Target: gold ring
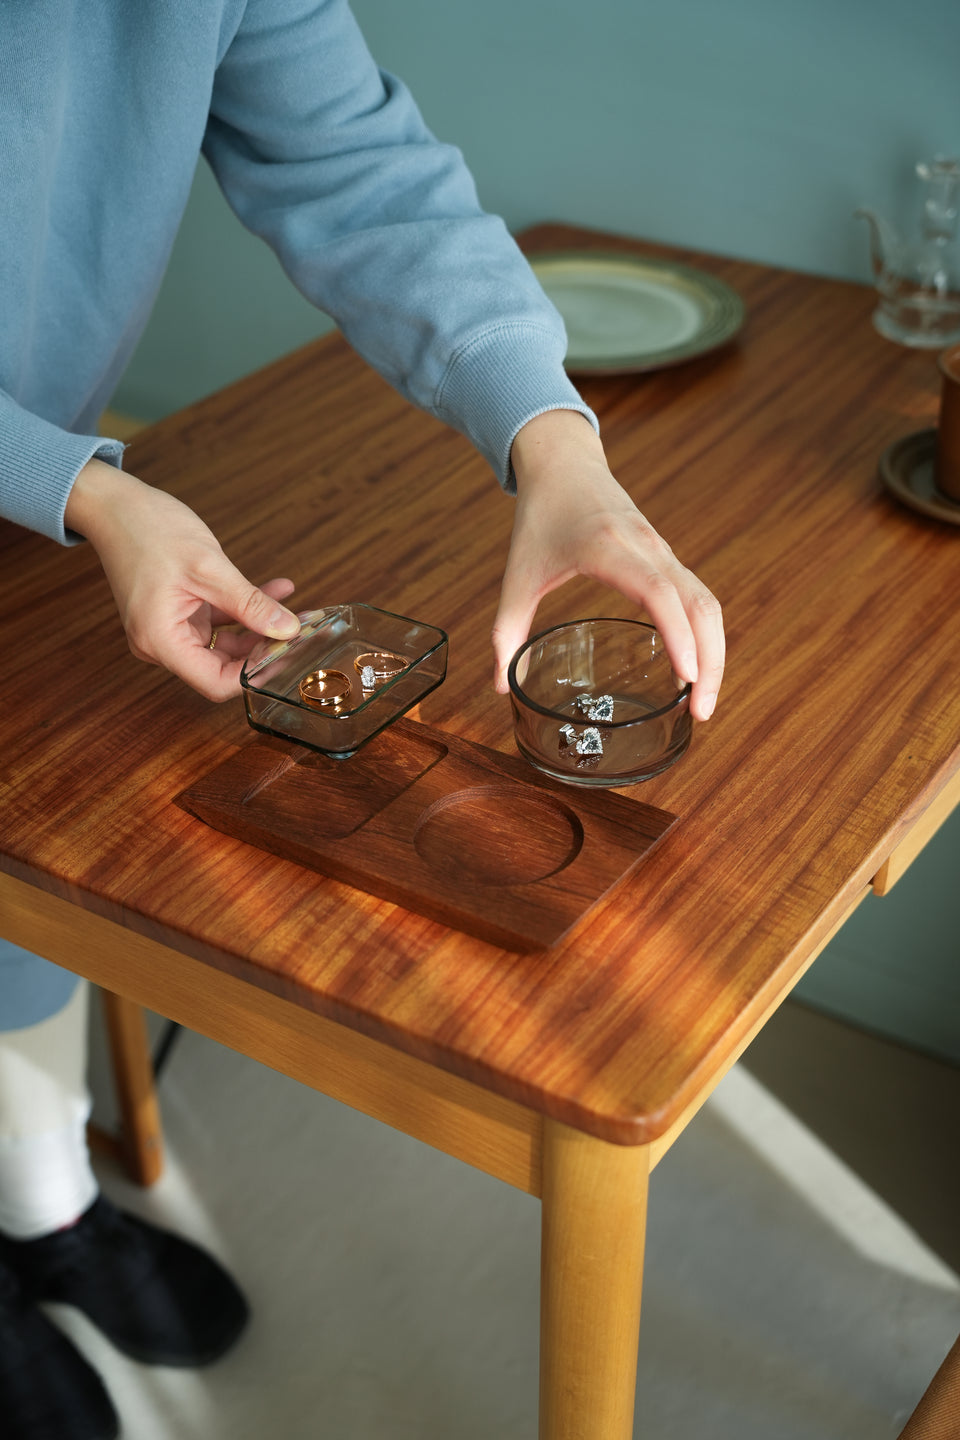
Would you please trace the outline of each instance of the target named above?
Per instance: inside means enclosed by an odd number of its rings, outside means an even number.
[[[352,687],[349,679],[342,671],[318,669],[310,672],[300,680],[298,688],[301,699],[307,704],[314,707],[330,707],[339,705],[350,696]]]
[[[212,631],[210,640],[207,648],[212,651],[215,647],[218,639],[219,630],[215,628]]]
[[[375,681],[382,683],[400,674],[407,666],[408,662],[392,652],[376,651],[359,654],[354,661],[354,668],[363,679],[363,671],[372,671]]]

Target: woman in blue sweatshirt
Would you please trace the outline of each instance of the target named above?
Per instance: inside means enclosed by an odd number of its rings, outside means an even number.
[[[97,549],[134,654],[165,666],[212,700],[236,695],[244,651],[257,635],[293,635],[299,622],[283,603],[294,587],[282,577],[257,587],[234,568],[207,527],[183,504],[122,471],[122,444],[96,435],[97,422],[147,321],[202,152],[241,221],[271,245],[296,287],[333,317],[354,347],[410,400],[468,435],[517,502],[494,638],[498,690],[544,594],[579,572],[597,576],[647,610],[662,630],[678,674],[694,682],[690,710],[700,720],[711,714],[724,665],[722,626],[714,597],[676,559],[609,472],[593,416],[564,373],[565,331],[500,220],[483,212],[460,154],[430,135],[403,83],[375,67],[344,0],[33,0],[0,8],[0,516],[67,545],[86,539]],[[0,1407],[9,1440],[96,1440],[117,1433],[116,1415],[96,1375],[35,1307],[35,1299],[57,1295],[79,1305],[128,1353],[167,1363],[200,1364],[222,1352],[243,1326],[246,1308],[231,1281],[197,1248],[116,1213],[98,1193],[82,1139],[87,1112],[82,1035],[84,996],[74,977],[0,940]],[[240,621],[250,636],[208,647],[215,626]]]

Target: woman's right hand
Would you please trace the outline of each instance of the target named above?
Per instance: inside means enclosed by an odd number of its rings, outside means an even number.
[[[184,503],[99,460],[93,458],[82,469],[69,496],[64,517],[67,528],[85,537],[96,550],[109,583],[133,654],[142,660],[165,667],[210,700],[222,701],[240,693],[239,676],[245,657],[260,636],[289,640],[299,631],[299,618],[281,604],[296,588],[289,578],[272,579],[258,589],[228,560],[212,532]],[[238,622],[247,633],[223,632],[211,650],[213,631]]]

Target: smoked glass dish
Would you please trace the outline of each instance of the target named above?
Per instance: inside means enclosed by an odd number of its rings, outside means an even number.
[[[442,683],[446,672],[447,635],[436,627],[358,602],[301,613],[301,633],[291,641],[261,641],[247,658],[240,677],[248,721],[254,729],[301,743],[332,758],[344,760]],[[322,707],[305,702],[300,693],[300,682],[317,669],[338,672],[350,680],[350,690],[341,703]],[[355,662],[369,652],[387,652],[404,663],[398,673],[366,690]]]
[[[508,672],[516,744],[522,756],[543,773],[566,783],[598,787],[626,786],[650,778],[676,762],[689,746],[692,730],[689,708],[690,685],[679,684],[657,629],[643,622],[595,617],[558,625],[531,638],[513,657]]]

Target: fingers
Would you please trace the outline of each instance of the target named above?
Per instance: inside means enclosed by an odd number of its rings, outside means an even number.
[[[205,576],[203,600],[208,602],[217,624],[235,621],[256,634],[275,639],[292,639],[301,627],[298,617],[278,602],[293,590],[293,583],[285,579],[270,581],[262,588],[255,586],[244,577],[221,552],[220,563],[213,574]]]
[[[645,581],[622,583],[618,587],[646,612],[660,633],[678,679],[692,683],[690,710],[695,719],[707,720],[714,711],[724,669],[724,633],[719,602],[688,572],[684,572],[688,582],[679,587],[655,571]],[[529,590],[521,579],[505,579],[492,636],[495,659],[495,690],[503,695],[509,690],[507,676],[510,659],[528,638],[539,603],[547,593],[564,582],[560,579],[541,589]]]
[[[201,610],[208,620],[178,635],[176,645],[159,657],[159,661],[210,700],[220,701],[236,696],[240,690],[240,675],[245,658],[259,637],[290,640],[299,632],[300,622],[297,616],[278,603],[294,591],[294,583],[287,578],[276,578],[259,587],[253,585],[223,556],[212,583],[208,583]],[[235,622],[243,626],[246,633],[239,635],[228,630],[218,633],[216,646],[211,650],[209,638],[216,629]]]
[[[725,657],[725,643],[721,607],[715,597],[701,585],[698,592],[692,599],[688,612],[697,644],[698,662],[698,676],[691,693],[690,712],[695,719],[705,721],[713,714],[724,671]]]
[[[515,558],[512,552],[504,576],[498,608],[491,636],[495,657],[494,689],[498,694],[508,693],[508,669],[511,658],[528,637],[539,603],[549,589],[558,588],[564,580],[558,578],[546,588],[535,586],[517,563],[511,563]]]
[[[159,662],[206,698],[218,702],[236,697],[240,692],[240,675],[244,657],[233,658],[224,653],[218,653],[219,647],[212,651],[198,640],[193,644],[185,643],[178,646],[174,652],[158,657]]]
[[[275,578],[256,588],[218,550],[213,557],[205,555],[201,574],[181,575],[175,585],[144,597],[149,602],[128,615],[127,630],[130,647],[137,657],[163,666],[207,698],[218,702],[239,695],[242,665],[253,646],[265,633],[270,638],[294,638],[300,627],[299,619],[278,602],[291,594],[295,584],[288,578]],[[243,624],[243,634],[225,627]],[[137,621],[140,614],[145,614],[145,624]],[[209,644],[216,631],[216,646]]]
[[[260,588],[263,593],[276,600],[282,601],[295,591],[295,582],[288,578],[275,578],[265,582]],[[210,618],[214,628],[231,623],[232,618],[227,612],[212,606]]]
[[[218,660],[238,660],[242,664],[261,637],[255,632],[247,630],[240,631],[227,627],[232,625],[231,617],[221,609],[202,606],[194,618],[194,624],[201,641],[207,649],[215,649]],[[295,590],[295,584],[291,579],[281,578],[265,582],[260,588],[274,599],[283,600]],[[216,635],[216,643],[212,646],[207,638],[208,633],[211,639]]]
[[[603,563],[589,573],[617,588],[646,612],[659,632],[678,678],[691,683],[690,712],[695,719],[706,720],[713,713],[724,669],[725,644],[721,608],[716,599],[695,575],[679,563],[659,536],[654,536],[656,565],[629,545],[616,557],[608,546]]]
[[[281,601],[289,597],[295,590],[296,586],[294,581],[287,577],[270,579],[260,587],[264,592],[273,598]]]
[[[682,594],[675,579],[659,570],[648,570],[646,574],[638,572],[619,587],[642,608],[646,611],[661,636],[677,677],[684,683],[698,681],[699,663],[697,641]]]
[[[164,666],[211,699],[222,699],[237,693],[243,657],[257,635],[286,640],[299,632],[300,620],[281,603],[295,588],[288,578],[274,578],[261,587],[251,584],[225,556],[215,536],[192,510],[174,497],[100,462],[92,460],[80,473],[71,493],[69,523],[78,525],[98,552],[134,656]],[[252,634],[225,642],[219,651],[208,648],[214,628],[237,623]]]
[[[656,570],[637,566],[626,584],[622,579],[619,588],[645,610],[659,632],[678,678],[691,684],[690,711],[695,719],[706,720],[713,713],[724,670],[725,646],[721,606],[705,585],[670,554],[669,561]],[[606,576],[600,576],[610,583],[617,583]]]
[[[508,690],[507,673],[510,660],[529,635],[541,598],[577,573],[591,576],[619,591],[647,613],[661,635],[677,677],[691,684],[690,710],[694,718],[705,721],[713,712],[724,668],[724,637],[720,606],[708,589],[676,559],[669,547],[632,505],[630,510],[586,517],[578,513],[576,527],[565,526],[563,535],[546,540],[543,524],[515,526],[492,637],[496,663],[495,688],[501,694]]]

